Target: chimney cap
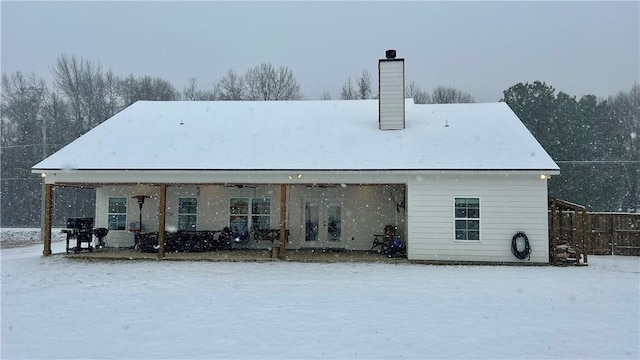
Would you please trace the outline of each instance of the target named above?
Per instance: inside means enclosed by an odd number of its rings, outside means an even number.
[[[387,59],[395,59],[396,57],[396,50],[392,49],[388,49],[390,50],[386,50],[385,55]]]

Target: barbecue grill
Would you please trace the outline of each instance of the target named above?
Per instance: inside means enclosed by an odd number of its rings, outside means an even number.
[[[92,218],[67,218],[66,228],[61,231],[66,234],[66,251],[68,254],[70,249],[75,252],[79,252],[83,250],[93,251],[92,242],[94,219]],[[75,247],[70,247],[70,241],[75,238]],[[87,244],[87,248],[82,246],[83,242]]]
[[[108,229],[104,228],[97,228],[93,230],[93,234],[98,238],[97,240],[96,248],[103,248],[108,247],[108,245],[105,239],[109,231]]]

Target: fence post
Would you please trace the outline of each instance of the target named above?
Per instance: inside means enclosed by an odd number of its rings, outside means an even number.
[[[581,225],[583,229],[583,235],[584,233],[583,242],[584,246],[583,250],[583,254],[584,262],[586,265],[588,262],[588,255],[590,251],[590,239],[589,234],[590,236],[589,216],[587,211],[586,208],[582,210],[582,223]]]
[[[609,232],[609,236],[611,243],[611,255],[615,255],[615,233],[614,228],[615,230],[614,221],[614,214],[610,213],[609,219],[610,217],[609,225],[610,227]]]

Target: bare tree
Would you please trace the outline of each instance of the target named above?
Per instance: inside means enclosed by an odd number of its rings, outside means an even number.
[[[419,85],[412,81],[412,82],[407,85],[405,92],[405,97],[413,99],[415,104],[423,104],[430,103],[430,98],[429,94],[421,89]]]
[[[10,75],[2,74],[2,91],[0,111],[1,115],[1,146],[8,146],[41,144],[42,134],[42,107],[47,89],[46,85],[43,79],[39,78],[33,73],[27,78],[19,71]]]
[[[353,85],[351,78],[350,76],[347,81],[343,84],[341,94],[340,96],[341,100],[353,100],[357,98],[357,94],[356,90]]]
[[[182,98],[183,100],[192,101],[196,100],[197,84],[197,79],[194,77],[190,78],[189,79],[189,84],[184,87],[182,93]]]
[[[291,70],[286,67],[281,66],[276,69],[269,63],[265,63],[252,68],[247,71],[244,77],[244,99],[249,100],[299,100],[303,98],[299,85]]]
[[[358,99],[369,99],[371,95],[372,91],[371,84],[371,77],[369,72],[365,69],[363,69],[361,77],[357,78],[357,93]]]
[[[356,77],[355,82],[355,86],[350,76],[345,82],[342,87],[340,98],[343,100],[368,99],[371,98],[372,91],[371,82],[371,76],[367,69],[363,69],[360,77]]]
[[[214,91],[210,91],[202,90],[198,89],[197,80],[196,78],[190,78],[188,85],[184,87],[182,95],[183,100],[192,101],[211,101],[216,100],[216,96]]]
[[[105,75],[101,66],[84,59],[62,54],[58,59],[56,64],[52,69],[55,85],[68,100],[75,125],[73,128],[81,134],[87,131],[113,115],[123,107],[118,95],[119,80],[109,70]]]
[[[42,115],[42,106],[47,90],[44,81],[33,74],[26,78],[22,73],[17,72],[10,75],[2,74],[2,92],[0,109],[1,117],[1,141],[0,145],[1,181],[1,219],[3,224],[11,223],[16,224],[34,223],[38,212],[33,210],[38,208],[41,191],[41,180],[30,172],[30,167],[42,159],[46,155],[45,140],[45,128]]]
[[[331,95],[329,91],[323,91],[321,95],[320,100],[332,100],[332,99]]]
[[[158,77],[145,76],[135,77],[131,74],[129,77],[121,80],[121,92],[124,103],[124,106],[128,106],[139,100],[168,101],[177,100],[179,94],[169,82]]]
[[[433,91],[431,98],[431,103],[445,104],[446,103],[470,103],[475,102],[474,98],[469,94],[452,87],[438,86]]]
[[[120,78],[114,74],[110,69],[104,75],[103,85],[101,90],[102,96],[102,102],[98,98],[98,103],[100,107],[99,115],[100,119],[105,118],[99,122],[101,122],[112,116],[118,112],[123,108],[120,91]]]
[[[81,86],[83,74],[88,71],[84,66],[84,62],[80,62],[74,57],[70,57],[65,54],[59,55],[59,57],[55,66],[52,70],[54,77],[54,82],[57,87],[69,100],[73,117],[75,122],[81,122],[83,117],[84,103],[83,95],[81,91]],[[92,66],[89,62],[86,66]]]
[[[237,75],[231,68],[225,76],[218,80],[214,87],[214,96],[216,100],[231,100],[235,101],[244,99],[243,92],[244,85],[244,81],[242,77]]]
[[[47,147],[44,153],[49,154],[74,140],[73,133],[70,129],[71,127],[71,119],[69,115],[69,106],[59,94],[55,92],[47,92],[45,100],[43,104],[43,121],[45,121],[46,131]]]
[[[299,85],[291,70],[283,66],[276,68],[268,62],[252,68],[250,68],[243,76],[237,75],[234,71],[230,69],[225,76],[218,80],[214,87],[214,92],[216,100],[261,100],[265,101],[270,100],[299,100],[303,98]]]

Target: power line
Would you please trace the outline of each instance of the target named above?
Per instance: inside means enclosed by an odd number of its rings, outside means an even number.
[[[640,160],[586,160],[555,160],[556,163],[563,163],[584,164],[640,164]]]
[[[33,147],[48,146],[46,147],[55,146],[61,146],[61,144],[25,144],[21,145],[16,145],[0,146],[0,150],[4,149],[13,148]]]

